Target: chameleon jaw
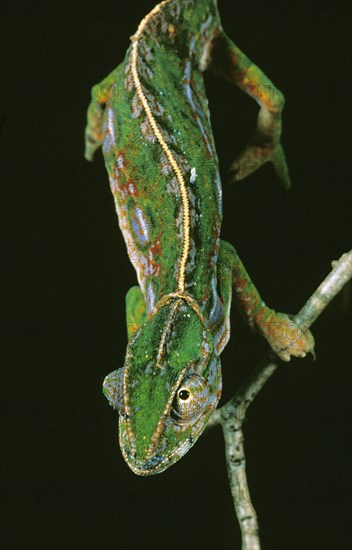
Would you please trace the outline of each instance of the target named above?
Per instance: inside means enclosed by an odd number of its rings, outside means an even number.
[[[130,452],[123,447],[121,440],[120,441],[120,446],[124,459],[130,468],[136,475],[143,476],[148,476],[163,472],[183,456],[184,456],[193,444],[193,440],[190,437],[184,441],[170,454],[164,457],[154,456],[145,461],[141,461],[134,458]]]
[[[120,448],[124,459],[130,468],[136,475],[143,476],[150,476],[164,471],[183,457],[194,444],[203,431],[208,420],[216,405],[215,405],[197,420],[190,435],[169,453],[160,455],[157,452],[144,460],[139,460],[134,457],[129,444],[129,439],[126,432],[123,428],[123,424],[127,422],[120,416],[119,439]]]

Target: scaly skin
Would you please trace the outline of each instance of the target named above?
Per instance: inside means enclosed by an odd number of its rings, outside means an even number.
[[[141,22],[123,61],[107,78],[93,88],[86,132],[86,157],[89,161],[101,144],[120,225],[130,259],[136,270],[139,286],[131,288],[126,297],[128,342],[124,367],[106,376],[103,391],[120,416],[120,446],[126,462],[137,475],[148,475],[161,472],[177,461],[197,440],[220,399],[221,389],[220,355],[229,338],[229,319],[232,289],[237,303],[250,326],[265,336],[278,354],[287,361],[291,355],[302,356],[313,347],[312,336],[299,334],[291,343],[277,328],[292,324],[286,315],[276,313],[264,304],[233,248],[219,239],[222,217],[220,175],[202,73],[207,68],[230,79],[253,96],[261,105],[255,137],[233,167],[234,179],[240,179],[268,160],[273,161],[286,186],[289,181],[280,139],[283,96],[276,89],[273,99],[261,92],[260,83],[271,83],[226,36],[222,29],[215,0],[167,0],[156,6]],[[275,337],[269,328],[276,324]],[[248,82],[256,85],[254,93]]]

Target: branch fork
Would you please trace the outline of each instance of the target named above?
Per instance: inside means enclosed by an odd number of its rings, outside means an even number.
[[[246,473],[246,466],[244,448],[244,440],[242,428],[247,409],[267,381],[275,371],[280,363],[279,358],[270,350],[253,371],[247,380],[237,391],[231,400],[222,407],[214,412],[208,426],[221,425],[223,429],[227,467],[231,492],[238,521],[240,526],[242,537],[242,550],[261,550],[257,515],[251,500]],[[312,325],[327,306],[352,277],[352,250],[343,254],[339,260],[332,262],[332,270],[293,319],[295,325],[304,332]]]

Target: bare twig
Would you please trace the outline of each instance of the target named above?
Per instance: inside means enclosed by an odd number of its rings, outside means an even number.
[[[236,405],[231,401],[221,409],[221,423],[223,428],[228,475],[230,484],[230,488],[233,499],[237,517],[241,529],[242,537],[242,546],[243,550],[260,550],[258,525],[256,513],[250,497],[246,473],[246,469],[245,456],[243,442],[242,421],[237,418]]]
[[[252,373],[248,380],[242,385],[231,400],[220,409],[215,412],[211,420],[211,425],[222,424],[224,435],[228,474],[237,517],[240,525],[242,536],[242,550],[260,550],[259,530],[256,513],[251,501],[246,474],[242,426],[248,407],[279,365],[279,358],[272,352],[268,352]],[[307,330],[318,317],[330,302],[341,290],[352,277],[352,250],[342,255],[338,261],[334,262],[332,271],[313,294],[293,320],[298,327],[303,331]]]

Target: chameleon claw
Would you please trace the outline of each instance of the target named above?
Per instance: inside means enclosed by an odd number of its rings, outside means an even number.
[[[262,147],[252,144],[247,147],[233,163],[229,170],[230,176],[227,183],[239,182],[254,172],[265,163],[270,161],[273,163],[275,171],[285,189],[289,190],[291,186],[291,182],[285,157],[281,144],[279,144],[273,148],[269,147]]]
[[[272,312],[265,322],[260,322],[259,327],[259,332],[265,337],[272,349],[282,361],[289,361],[291,356],[303,358],[309,353],[312,353],[314,358],[314,338],[308,329],[304,333],[287,314]]]

